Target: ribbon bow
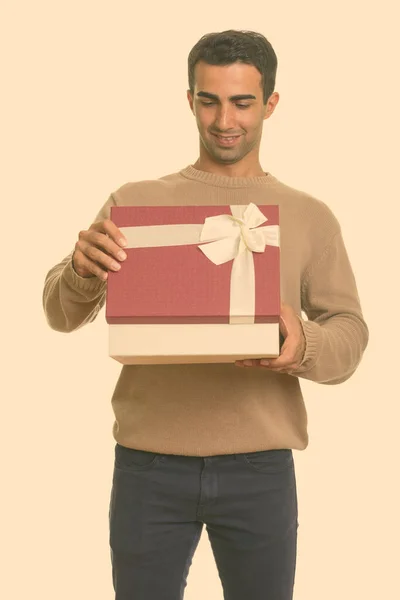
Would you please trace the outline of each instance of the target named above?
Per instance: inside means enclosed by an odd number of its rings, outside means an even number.
[[[200,242],[210,242],[210,243],[198,246],[202,251],[214,264],[219,265],[234,259],[245,251],[263,253],[266,245],[265,228],[259,230],[255,229],[268,220],[255,204],[251,203],[245,209],[243,213],[243,206],[231,206],[232,215],[228,215],[224,214],[206,218],[200,237]]]

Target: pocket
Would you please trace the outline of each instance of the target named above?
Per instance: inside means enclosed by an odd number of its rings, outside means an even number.
[[[141,471],[153,468],[159,461],[163,455],[158,453],[134,449],[123,446],[117,443],[115,447],[115,461],[114,466],[118,469],[128,471]]]
[[[293,455],[291,449],[275,449],[271,450],[267,450],[250,453],[246,453],[242,455],[244,463],[254,470],[265,474],[283,471],[293,466]]]

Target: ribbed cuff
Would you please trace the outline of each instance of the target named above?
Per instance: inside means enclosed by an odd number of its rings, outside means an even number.
[[[107,281],[102,281],[96,276],[85,278],[80,276],[74,269],[72,263],[72,257],[64,268],[63,275],[69,284],[74,288],[89,292],[95,292],[103,290],[106,287]]]
[[[293,372],[303,372],[313,368],[316,364],[321,346],[321,329],[319,325],[309,320],[306,321],[298,317],[305,337],[306,345],[304,354],[300,366]]]

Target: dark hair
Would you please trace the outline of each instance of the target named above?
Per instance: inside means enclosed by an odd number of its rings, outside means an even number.
[[[277,67],[277,57],[271,44],[262,34],[251,31],[228,30],[218,33],[210,33],[203,36],[190,51],[188,58],[188,75],[190,92],[194,94],[195,76],[195,66],[200,60],[211,65],[227,65],[237,62],[254,65],[262,75],[261,83],[263,91],[264,105],[274,90]]]

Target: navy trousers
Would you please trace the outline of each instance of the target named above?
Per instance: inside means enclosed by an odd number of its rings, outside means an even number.
[[[161,454],[132,449],[115,444],[115,458],[109,515],[112,574],[116,600],[182,600],[192,559],[205,524],[221,582],[224,600],[292,600],[295,576],[298,518],[296,481],[292,449],[285,449],[206,457],[198,457]]]

